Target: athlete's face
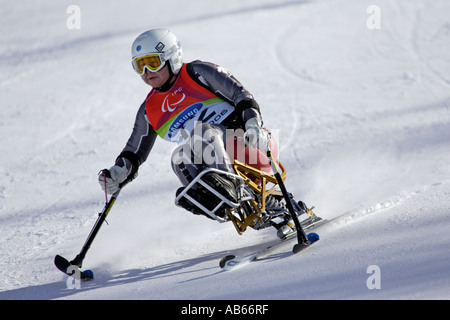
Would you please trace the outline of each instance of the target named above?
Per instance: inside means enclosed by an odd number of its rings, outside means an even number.
[[[154,88],[159,88],[170,79],[169,67],[167,63],[162,69],[156,72],[151,72],[146,69],[145,73],[141,76],[142,79],[145,83]]]

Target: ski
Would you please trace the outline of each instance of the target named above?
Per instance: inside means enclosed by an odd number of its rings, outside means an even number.
[[[73,277],[77,280],[85,281],[89,281],[94,279],[93,272],[90,270],[86,270],[84,271],[80,270],[78,266],[70,263],[68,260],[63,257],[59,255],[56,255],[54,261],[55,266],[62,272],[69,276]]]
[[[306,219],[300,222],[303,229],[304,230],[306,231],[315,229],[320,226],[328,222],[328,220],[327,219],[323,219],[319,217],[314,215],[313,217],[309,217]]]
[[[254,261],[261,260],[275,253],[275,251],[283,247],[288,245],[297,240],[296,233],[288,235],[288,237],[275,244],[267,246],[248,255],[242,256],[228,255],[221,259],[219,265],[223,270],[227,271],[241,267],[242,267]],[[301,244],[297,243],[294,247],[293,252],[297,253],[305,249],[320,239],[318,233],[309,233],[307,236],[308,241],[300,243]]]

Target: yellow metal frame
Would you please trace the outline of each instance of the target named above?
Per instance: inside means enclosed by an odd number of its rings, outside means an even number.
[[[245,184],[256,194],[260,194],[260,199],[259,203],[255,198],[248,201],[253,210],[253,213],[247,216],[245,212],[241,212],[242,218],[232,214],[232,209],[228,209],[227,212],[228,216],[233,223],[238,233],[241,234],[245,231],[248,226],[254,226],[262,218],[262,214],[265,210],[265,199],[270,194],[274,194],[281,195],[281,192],[276,189],[278,183],[274,175],[260,170],[234,159],[234,168],[237,174],[243,178]],[[280,174],[284,182],[286,178],[286,170],[279,162],[278,165],[281,170]]]

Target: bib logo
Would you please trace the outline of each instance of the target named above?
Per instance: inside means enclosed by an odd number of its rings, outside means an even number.
[[[178,101],[174,103],[170,103],[168,98],[170,97],[168,96],[166,96],[163,101],[161,108],[162,113],[163,112],[168,112],[166,111],[173,112],[176,108],[176,106],[180,104],[185,99],[185,95],[183,92],[181,99]],[[175,108],[170,108],[173,107]],[[173,93],[172,95],[174,95]]]
[[[168,138],[171,139],[175,136],[179,129],[183,128],[184,124],[189,120],[195,117],[200,110],[202,109],[203,105],[203,103],[197,103],[193,105],[192,105],[187,108],[177,116],[173,123],[171,125],[168,131]]]
[[[214,107],[205,106],[204,103],[199,102],[192,105],[187,108],[177,115],[175,119],[170,126],[167,133],[167,137],[170,139],[175,138],[180,130],[184,128],[189,134],[194,128],[195,122],[201,122],[213,124],[217,124],[222,122],[230,113],[234,109],[230,107],[220,106],[212,106]]]

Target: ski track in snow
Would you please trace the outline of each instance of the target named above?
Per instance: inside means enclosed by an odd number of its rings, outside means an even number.
[[[77,290],[67,289],[67,278],[52,266],[55,253],[72,259],[82,246],[105,202],[96,182],[97,171],[111,164],[127,140],[137,108],[148,90],[129,68],[129,45],[136,35],[150,27],[143,12],[128,12],[142,3],[132,0],[126,5],[111,5],[107,14],[100,5],[81,0],[82,29],[69,31],[65,26],[66,6],[51,0],[45,6],[5,4],[8,15],[1,20],[3,45],[0,57],[2,107],[0,111],[0,135],[2,139],[0,158],[0,299],[433,299],[450,299],[450,205],[450,173],[448,164],[450,145],[450,64],[448,57],[450,38],[447,1],[380,1],[382,30],[366,30],[368,1],[235,1],[219,2],[212,6],[205,0],[190,5],[178,0],[168,1],[180,9],[178,14],[164,7],[153,23],[173,29],[182,40],[187,60],[200,59],[216,62],[231,70],[254,94],[261,106],[266,126],[279,130],[280,158],[288,172],[287,187],[300,200],[317,207],[314,212],[330,221],[316,230],[322,239],[299,255],[291,255],[289,249],[230,273],[221,271],[217,264],[224,255],[249,253],[275,238],[275,230],[249,231],[239,237],[231,224],[218,224],[187,214],[173,205],[174,190],[179,186],[167,162],[169,146],[159,140],[138,178],[123,191],[84,262],[95,273],[96,279]],[[369,290],[366,285],[368,266],[377,264],[381,271],[381,290]]]

